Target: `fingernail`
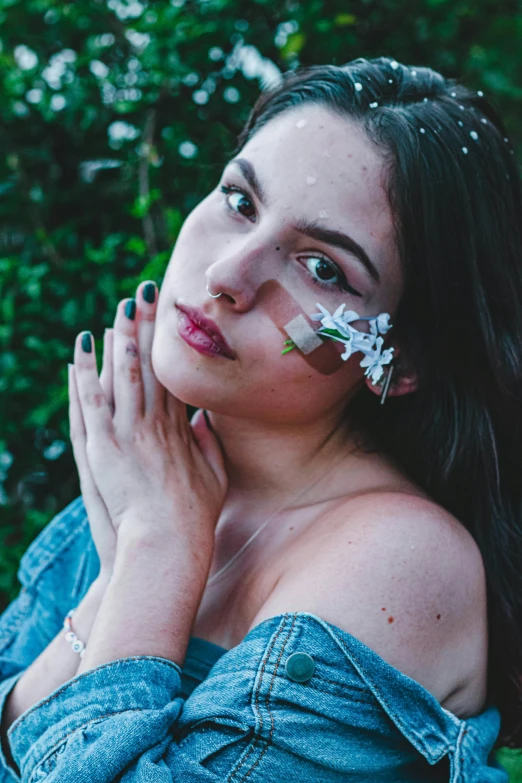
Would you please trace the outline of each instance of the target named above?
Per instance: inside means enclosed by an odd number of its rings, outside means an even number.
[[[134,298],[127,301],[125,307],[125,316],[131,320],[134,320],[136,311],[136,301]]]
[[[155,299],[155,287],[154,283],[147,283],[143,289],[143,299],[148,303],[153,303]]]
[[[92,333],[89,331],[83,333],[81,345],[84,352],[88,353],[92,352],[92,341],[91,343]]]

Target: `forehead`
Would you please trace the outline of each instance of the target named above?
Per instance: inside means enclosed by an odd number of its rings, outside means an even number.
[[[329,109],[320,105],[309,104],[290,109],[271,120],[254,135],[241,151],[240,156],[250,160],[263,187],[269,207],[273,204],[293,218],[305,217],[312,220],[317,220],[331,228],[346,231],[364,247],[382,271],[398,266],[394,234],[393,219],[385,190],[385,171],[382,156],[360,126],[349,118],[339,116]]]

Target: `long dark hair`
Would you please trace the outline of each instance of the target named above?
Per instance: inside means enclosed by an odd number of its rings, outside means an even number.
[[[414,365],[420,378],[420,390],[402,397],[388,397],[385,406],[365,387],[350,405],[350,417],[357,420],[368,445],[389,452],[430,496],[457,517],[468,529],[481,549],[488,581],[489,657],[488,699],[499,707],[503,723],[497,744],[522,747],[522,211],[520,176],[502,119],[481,91],[474,91],[426,67],[409,67],[383,57],[368,60],[361,57],[343,66],[315,66],[287,72],[279,84],[261,93],[239,137],[236,152],[265,124],[288,108],[307,103],[320,104],[359,123],[380,151],[387,166],[387,189],[406,286],[394,322],[394,335],[403,353]]]

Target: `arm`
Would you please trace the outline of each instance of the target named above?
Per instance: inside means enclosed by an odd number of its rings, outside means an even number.
[[[151,655],[167,659],[181,666],[184,659],[194,621],[204,589],[212,557],[211,549],[202,549],[197,558],[190,550],[180,546],[169,537],[160,539],[155,542],[131,535],[127,536],[120,531],[114,573],[104,593],[85,653],[77,672],[81,674],[107,662],[130,656]]]
[[[47,696],[62,684],[75,676],[81,659],[72,650],[70,644],[65,640],[63,628],[17,681],[7,697],[2,715],[0,734],[3,751],[10,766],[14,766],[7,737],[7,731],[14,721],[34,704]],[[87,593],[77,608],[74,618],[74,627],[78,637],[87,642],[107,584],[106,578],[100,577],[91,584]]]

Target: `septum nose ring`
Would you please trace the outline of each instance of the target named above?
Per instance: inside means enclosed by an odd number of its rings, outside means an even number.
[[[222,292],[221,292],[216,295],[214,295],[210,292],[209,287],[207,282],[206,287],[206,288],[208,295],[212,298],[219,298],[222,294]]]

